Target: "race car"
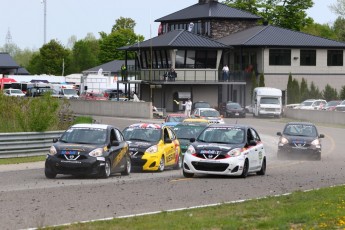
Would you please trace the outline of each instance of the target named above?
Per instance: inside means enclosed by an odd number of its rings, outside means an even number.
[[[138,123],[126,127],[123,131],[125,139],[129,145],[129,149],[132,163],[132,167],[146,171],[157,171],[162,172],[167,166],[178,170],[182,165],[182,159],[180,147],[180,144],[174,132],[167,126],[160,124]]]
[[[196,139],[191,139],[191,143],[184,155],[183,168],[183,175],[186,177],[192,177],[196,174],[211,174],[237,176],[244,178],[250,173],[255,173],[259,175],[264,175],[266,171],[266,156],[264,146],[256,130],[250,126],[244,125],[237,125],[216,124],[206,127]]]

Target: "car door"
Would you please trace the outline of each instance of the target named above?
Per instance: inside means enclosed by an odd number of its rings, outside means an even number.
[[[255,137],[251,128],[248,128],[247,131],[247,136],[248,154],[247,154],[249,161],[249,171],[251,171],[255,170],[258,166],[259,162],[258,164],[259,157],[258,159],[258,149],[256,145],[254,146],[248,144],[252,141],[255,141],[256,143]]]
[[[253,168],[254,167],[257,169],[261,168],[263,158],[265,155],[265,151],[264,146],[259,135],[255,129],[251,128],[250,129],[250,130],[254,139],[256,143],[256,146],[254,146],[255,152],[255,163],[256,161],[255,167],[253,164]]]
[[[165,161],[166,165],[173,165],[175,162],[175,144],[172,139],[171,132],[171,131],[168,127],[164,127],[163,129],[163,133],[164,149]]]
[[[110,131],[110,157],[112,164],[112,171],[118,171],[121,167],[125,162],[125,156],[127,149],[128,151],[128,146],[119,130],[115,128],[111,128]],[[112,144],[114,141],[118,143],[118,145],[117,146]]]

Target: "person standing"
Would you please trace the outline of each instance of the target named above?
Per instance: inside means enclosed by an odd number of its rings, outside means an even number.
[[[222,76],[223,74],[223,81],[228,81],[229,75],[229,69],[227,65],[225,65],[222,70],[223,72]]]
[[[190,98],[188,98],[188,100],[184,103],[181,105],[185,107],[185,114],[187,117],[191,117],[192,102]],[[174,100],[176,104],[179,104],[179,102],[175,100]]]

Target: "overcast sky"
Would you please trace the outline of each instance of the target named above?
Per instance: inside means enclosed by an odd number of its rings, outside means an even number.
[[[99,32],[103,31],[109,33],[116,20],[120,17],[132,18],[136,23],[135,32],[142,35],[147,39],[157,36],[158,23],[153,21],[157,19],[192,5],[196,4],[199,0],[128,0],[124,1],[114,0],[46,0],[47,11],[46,12],[46,38],[48,43],[52,39],[58,40],[61,44],[66,45],[70,37],[74,35],[79,39],[83,39],[88,33],[92,33],[99,39]],[[41,0],[0,0],[1,11],[0,16],[0,48],[4,45],[9,31],[12,38],[12,42],[21,48],[38,49],[43,45],[44,37],[44,5]],[[330,23],[334,22],[337,16],[329,10],[329,5],[335,3],[337,0],[314,0],[314,7],[307,11],[308,15],[314,19],[317,23]]]

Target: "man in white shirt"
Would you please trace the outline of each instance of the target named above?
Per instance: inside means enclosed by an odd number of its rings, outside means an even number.
[[[190,98],[188,98],[188,99],[184,104],[183,102],[182,106],[185,106],[185,114],[187,117],[191,117],[192,102]],[[179,104],[179,102],[175,100],[174,100],[176,104]]]

